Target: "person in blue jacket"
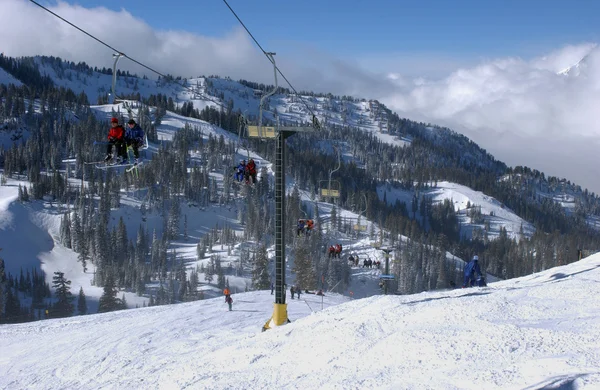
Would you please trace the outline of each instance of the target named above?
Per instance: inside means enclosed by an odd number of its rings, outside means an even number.
[[[472,260],[467,264],[464,270],[464,281],[463,288],[468,287],[472,287],[470,286],[476,285],[477,280],[482,277],[482,275],[478,261],[479,259],[477,255],[474,255]],[[477,274],[478,278],[475,277],[475,274]]]
[[[235,166],[235,178],[238,182],[242,182],[244,180],[246,168],[246,160],[242,160],[236,168]]]
[[[128,127],[125,134],[125,138],[127,146],[131,146],[133,150],[135,159],[135,164],[139,163],[138,162],[139,156],[139,148],[144,146],[145,140],[145,134],[142,128],[131,118],[128,122]]]

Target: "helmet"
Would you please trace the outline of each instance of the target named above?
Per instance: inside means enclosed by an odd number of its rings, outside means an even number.
[[[134,119],[130,119],[128,122],[128,124],[133,125],[137,124],[136,123]]]
[[[478,261],[479,260],[478,255],[474,255],[473,258],[473,260]]]
[[[116,123],[120,122],[118,120],[118,118],[114,117],[111,119],[111,123]]]

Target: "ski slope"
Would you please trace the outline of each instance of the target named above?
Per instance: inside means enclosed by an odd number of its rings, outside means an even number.
[[[461,289],[404,296],[381,296],[355,300],[328,293],[323,297],[304,293],[300,299],[287,300],[290,323],[263,333],[260,328],[271,317],[273,297],[268,290],[234,294],[233,311],[229,313],[223,297],[177,305],[154,307],[0,327],[0,388],[21,389],[373,389],[600,389],[600,301],[594,298],[600,294],[600,253],[578,262],[514,280],[495,283],[486,288]]]

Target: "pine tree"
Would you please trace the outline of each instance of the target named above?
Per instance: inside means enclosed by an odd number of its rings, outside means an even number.
[[[4,313],[5,305],[5,297],[6,281],[5,266],[4,261],[1,257],[0,260],[0,323],[2,318],[2,313]]]
[[[102,296],[100,296],[98,313],[108,312],[122,309],[123,307],[122,301],[118,298],[116,298],[118,291],[115,285],[113,277],[109,274],[106,278],[105,282]]]
[[[86,297],[85,295],[82,287],[80,287],[80,290],[78,296],[78,302],[77,306],[79,314],[79,315],[83,315],[87,314],[87,310],[88,310],[86,301]]]
[[[67,317],[72,315],[74,311],[74,306],[72,302],[74,298],[70,290],[71,281],[65,279],[63,272],[58,271],[54,272],[53,283],[53,287],[55,290],[56,297],[58,301],[53,305],[51,312],[51,317],[56,318]]]
[[[219,255],[212,255],[209,263],[205,270],[205,279],[208,283],[212,283],[213,279],[214,279],[216,258]]]
[[[261,245],[258,249],[257,253],[254,259],[254,266],[252,276],[252,283],[254,288],[258,290],[262,290],[270,288],[270,279],[268,269],[268,257],[266,247],[267,246]]]
[[[185,214],[184,217],[184,240],[187,241],[188,239],[188,227],[187,214]]]
[[[8,287],[6,290],[5,308],[4,317],[5,321],[9,323],[14,323],[21,322],[21,307],[18,295],[14,293],[12,288]]]

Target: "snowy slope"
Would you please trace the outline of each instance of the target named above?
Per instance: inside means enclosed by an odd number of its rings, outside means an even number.
[[[436,187],[420,191],[419,196],[431,197],[434,203],[442,202],[447,199],[452,201],[461,225],[461,235],[471,238],[474,228],[484,229],[486,223],[474,224],[467,215],[467,202],[472,206],[480,206],[482,215],[490,227],[488,236],[492,239],[498,236],[501,227],[505,228],[510,237],[519,238],[521,226],[526,237],[530,237],[535,231],[533,225],[519,217],[497,200],[479,191],[475,191],[468,187],[454,183],[446,182],[438,182]],[[377,190],[379,196],[382,200],[385,194],[388,204],[393,204],[398,200],[405,203],[410,211],[414,192],[404,190],[387,185],[380,185]]]
[[[261,333],[261,326],[271,317],[273,297],[268,291],[234,294],[233,312],[228,312],[222,297],[204,301],[0,327],[0,388],[55,389],[73,388],[156,389],[351,389],[522,389],[559,388],[600,389],[600,302],[593,298],[600,293],[600,253],[578,262],[514,280],[496,283],[487,288],[464,289],[404,296],[383,296],[350,301],[340,296],[327,294],[322,300],[317,295],[303,294],[300,300],[287,299],[290,324]]]
[[[4,70],[5,69],[0,68],[0,84],[7,84],[5,85],[13,84],[17,86],[21,86],[23,84],[22,83]]]

